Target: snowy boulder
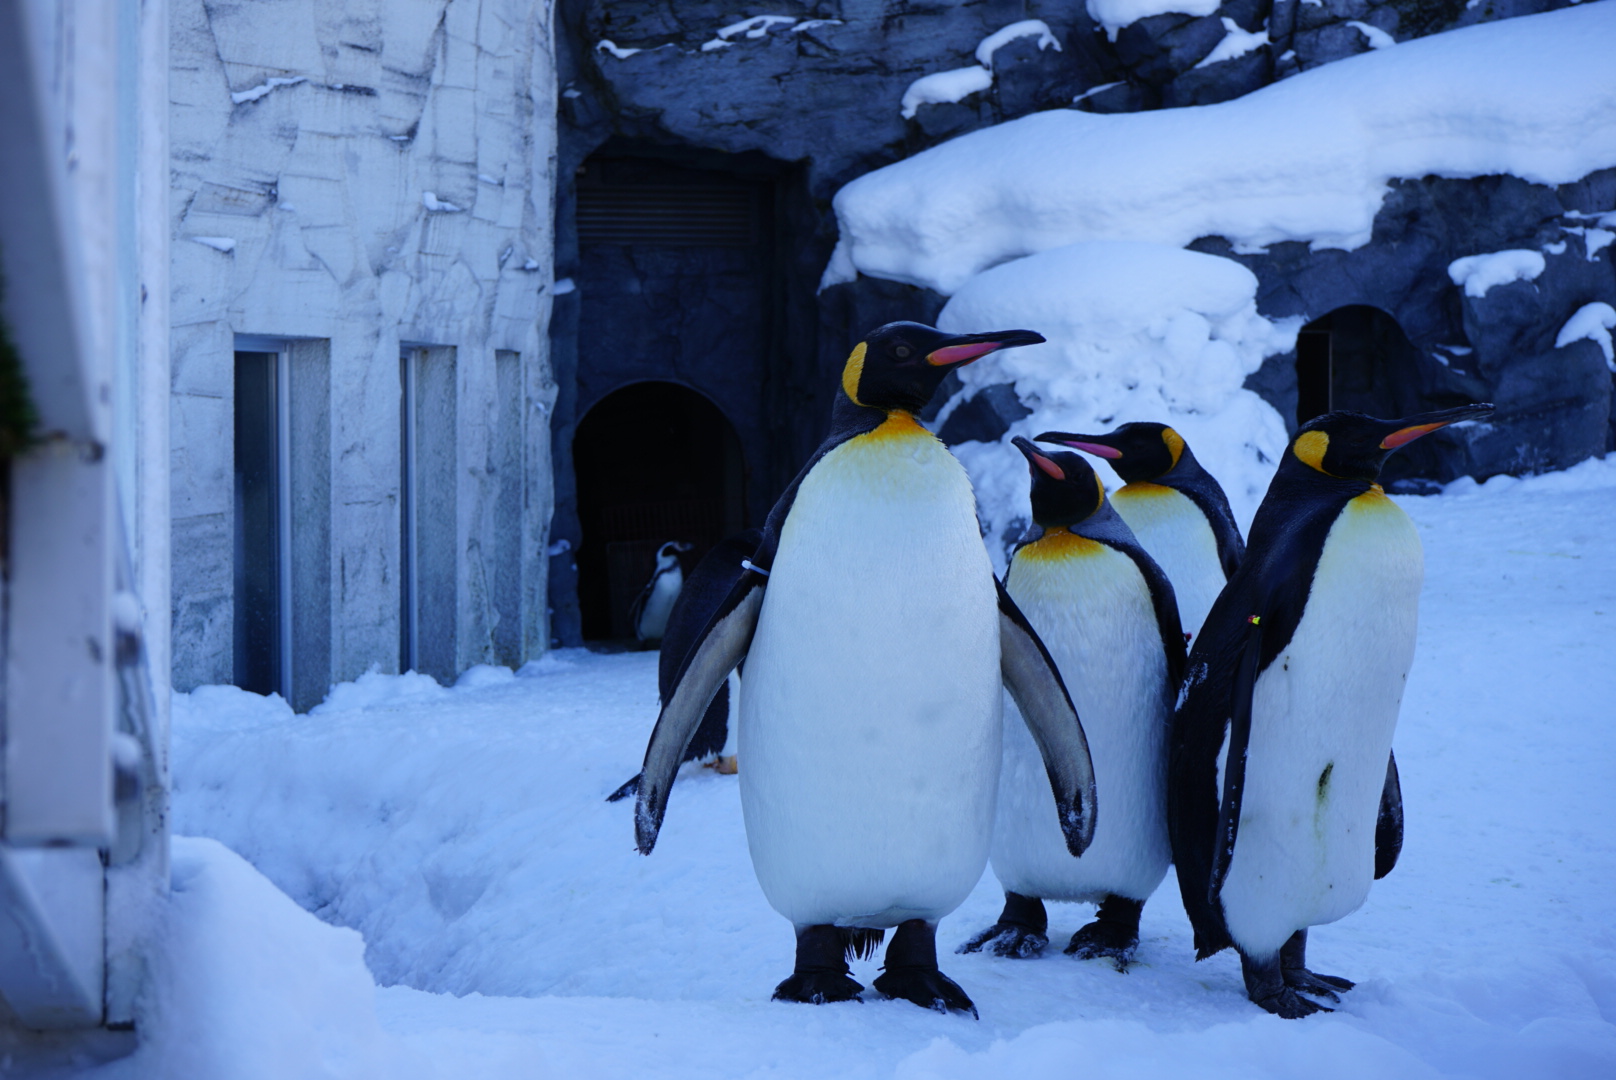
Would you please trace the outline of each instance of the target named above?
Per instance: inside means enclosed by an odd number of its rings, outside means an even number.
[[[1295,323],[1277,325],[1256,313],[1256,276],[1231,260],[1152,243],[1096,242],[1069,246],[998,266],[975,277],[956,293],[937,319],[940,328],[951,331],[1026,328],[1045,334],[1047,343],[994,354],[960,371],[963,390],[938,413],[945,431],[953,413],[998,385],[1011,384],[1026,415],[1015,421],[998,441],[965,443],[955,448],[976,483],[980,512],[992,538],[1013,539],[1028,518],[1026,464],[1005,440],[1051,429],[1098,433],[1138,419],[1162,421],[1180,430],[1206,468],[1222,482],[1242,523],[1254,513],[1286,441],[1285,425],[1274,409],[1242,385],[1267,355],[1292,347]],[[1095,462],[1110,485],[1118,482],[1107,466]]]

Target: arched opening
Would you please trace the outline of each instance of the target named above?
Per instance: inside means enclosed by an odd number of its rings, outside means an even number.
[[[649,381],[618,388],[593,406],[579,423],[572,446],[582,540],[577,554],[579,604],[584,639],[632,639],[628,611],[653,571],[656,548],[668,540],[686,541],[694,546],[682,557],[687,571],[721,538],[745,527],[745,463],[740,439],[724,414],[704,396],[676,383]]]
[[[1371,305],[1350,305],[1336,309],[1304,326],[1299,333],[1296,350],[1298,398],[1296,421],[1300,424],[1328,411],[1347,410],[1389,419],[1463,403],[1463,399],[1429,393],[1422,375],[1423,356],[1391,315]],[[1442,467],[1444,440],[1434,436],[1419,440],[1388,459],[1381,479],[1388,484],[1414,480],[1411,489],[1419,489],[1418,479],[1445,479],[1453,470]]]

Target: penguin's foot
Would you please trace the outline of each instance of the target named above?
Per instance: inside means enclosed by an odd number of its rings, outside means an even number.
[[[1108,895],[1100,905],[1096,920],[1076,931],[1064,951],[1080,959],[1110,959],[1117,971],[1125,973],[1132,962],[1139,936],[1138,931],[1143,902],[1115,895]]]
[[[616,802],[628,797],[637,795],[642,774],[637,774],[607,796],[606,802]]]
[[[922,1007],[945,1013],[951,1011],[967,1012],[974,1018],[978,1018],[977,1009],[961,987],[937,968],[914,967],[894,968],[889,966],[874,981],[875,989],[888,998],[908,1000]]]
[[[1033,958],[1041,954],[1048,944],[1047,934],[1019,925],[997,922],[968,940],[955,951],[960,954],[979,952],[985,948],[993,955],[1004,958],[1019,959]]]
[[[858,995],[865,988],[849,976],[844,966],[841,971],[824,969],[809,971],[798,970],[776,987],[771,1000],[818,1004],[846,1001],[861,1001]]]
[[[879,943],[884,932],[842,928],[831,925],[811,925],[797,929],[796,960],[794,973],[776,987],[771,999],[816,1004],[855,1000],[864,987],[849,976],[848,957],[856,952],[868,958]]]
[[[882,974],[874,982],[875,990],[890,998],[900,998],[939,1012],[957,1011],[970,1013],[976,1019],[978,1014],[974,1004],[957,984],[938,969],[935,944],[935,924],[921,919],[912,919],[899,924],[887,950]]]
[[[738,757],[733,755],[728,756],[720,755],[714,762],[712,766],[716,772],[722,775],[735,775],[738,771]]]
[[[996,923],[974,936],[956,950],[961,954],[979,952],[985,947],[994,955],[1005,958],[1025,959],[1038,956],[1047,945],[1047,914],[1041,899],[1007,891],[1004,908]]]
[[[1280,950],[1279,960],[1284,984],[1296,991],[1314,996],[1327,998],[1332,1001],[1339,1001],[1338,993],[1350,990],[1356,985],[1352,981],[1339,977],[1315,973],[1306,968],[1306,952],[1307,930],[1296,932]]]
[[[1297,1019],[1319,1012],[1330,1012],[1334,1010],[1302,996],[1298,988],[1289,984],[1288,973],[1282,968],[1281,953],[1275,953],[1263,958],[1254,958],[1241,951],[1241,957],[1244,980],[1250,1000],[1266,1011],[1287,1019]]]

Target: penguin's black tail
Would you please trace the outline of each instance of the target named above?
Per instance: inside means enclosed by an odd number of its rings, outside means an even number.
[[[607,802],[616,802],[638,793],[642,774],[636,774],[605,798]]]
[[[884,939],[885,931],[881,929],[855,928],[843,928],[845,943],[845,958],[867,960],[873,958]]]

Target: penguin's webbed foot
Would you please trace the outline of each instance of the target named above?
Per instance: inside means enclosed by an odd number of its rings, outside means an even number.
[[[1279,964],[1284,985],[1299,992],[1336,1001],[1340,1000],[1338,994],[1352,989],[1356,985],[1352,981],[1339,977],[1314,973],[1306,967],[1307,930],[1296,931],[1281,949],[1279,956]]]
[[[1340,1001],[1339,992],[1350,990],[1355,986],[1353,982],[1339,977],[1317,974],[1303,968],[1284,968],[1283,973],[1284,984],[1290,989],[1313,996],[1326,998],[1332,1001]]]
[[[849,976],[845,970],[822,969],[809,971],[798,970],[776,987],[771,1000],[816,1004],[846,1001],[861,1001],[859,995],[865,987]]]
[[[1296,990],[1284,985],[1277,992],[1261,997],[1252,996],[1251,1000],[1266,1011],[1286,1019],[1297,1019],[1320,1012],[1331,1013],[1335,1010],[1301,996]]]
[[[1064,952],[1079,959],[1110,959],[1118,972],[1126,973],[1133,959],[1133,954],[1138,942],[1137,933],[1129,933],[1113,924],[1096,921],[1081,928],[1073,934]]]
[[[979,952],[985,948],[993,955],[1004,958],[1023,959],[1037,957],[1048,944],[1047,934],[1023,925],[997,922],[958,946],[957,953],[962,954]]]
[[[1127,973],[1139,940],[1139,923],[1144,902],[1112,894],[1105,897],[1098,910],[1096,920],[1076,931],[1064,951],[1080,959],[1110,959],[1118,972]]]
[[[945,1013],[950,1011],[967,1012],[974,1018],[978,1018],[977,1008],[959,985],[935,967],[889,967],[873,981],[875,989],[888,998],[908,1000],[922,1007]]]
[[[976,1008],[962,988],[938,969],[935,944],[935,924],[922,919],[912,919],[899,924],[887,949],[883,972],[874,982],[874,988],[887,997],[904,999],[926,1008],[942,1012],[954,1011],[969,1012],[974,1019],[978,1016]]]

